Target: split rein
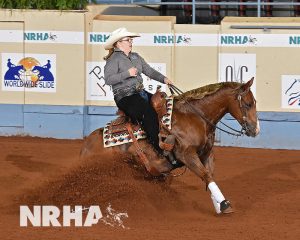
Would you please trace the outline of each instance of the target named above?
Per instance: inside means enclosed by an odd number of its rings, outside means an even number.
[[[222,121],[218,121],[233,132],[228,131],[219,127],[204,116],[204,114],[193,106],[189,101],[185,100],[183,101],[196,113],[210,125],[214,128],[226,133],[237,137],[242,136],[246,133],[247,129],[247,128],[246,124],[243,124],[242,129],[239,131],[229,126],[223,122]],[[185,93],[182,91],[174,85],[170,84],[168,86],[172,95],[175,93],[178,95]],[[242,96],[240,95],[239,94],[238,98],[240,105],[241,109],[243,110],[242,104],[241,102],[242,100]],[[243,120],[245,120],[245,116],[246,118],[245,114],[243,117]],[[244,111],[243,111],[243,115],[244,113]]]

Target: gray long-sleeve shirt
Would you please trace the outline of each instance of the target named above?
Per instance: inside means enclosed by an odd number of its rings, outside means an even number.
[[[104,77],[106,85],[111,85],[114,95],[115,101],[117,102],[124,97],[129,96],[133,94],[138,92],[137,88],[143,83],[143,80],[141,74],[142,73],[154,80],[164,83],[165,76],[160,73],[151,67],[145,61],[140,55],[134,52],[129,53],[128,57],[124,52],[117,48],[116,48],[113,54],[108,59],[104,68]],[[138,72],[137,77],[131,77],[128,70],[133,67],[137,68]]]

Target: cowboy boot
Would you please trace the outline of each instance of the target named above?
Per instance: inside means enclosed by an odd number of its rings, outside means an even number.
[[[168,160],[172,165],[175,168],[182,167],[184,164],[176,160],[176,159],[172,150],[174,147],[176,139],[174,135],[168,135],[164,138],[166,139],[162,142],[162,138],[161,136],[159,137],[160,141],[160,146],[163,150],[163,154]]]
[[[174,147],[176,138],[174,137],[176,136],[169,134],[171,135],[165,135],[161,133],[159,133],[159,146],[163,151],[164,149],[163,153],[166,157],[168,154],[168,153],[172,151]]]

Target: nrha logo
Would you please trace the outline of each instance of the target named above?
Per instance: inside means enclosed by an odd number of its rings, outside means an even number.
[[[99,206],[91,206],[88,208],[82,208],[82,206],[75,206],[75,210],[72,211],[70,206],[63,206],[63,219],[61,224],[58,219],[61,213],[59,208],[55,206],[33,206],[33,213],[28,206],[20,206],[20,227],[28,227],[28,219],[32,225],[32,226],[37,227],[47,227],[51,226],[58,227],[71,227],[71,221],[74,221],[74,225],[77,227],[89,227],[93,225],[98,223],[99,219],[103,217]],[[87,211],[87,214],[83,225],[83,211]]]

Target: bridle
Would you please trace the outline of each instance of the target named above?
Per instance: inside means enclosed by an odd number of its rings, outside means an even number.
[[[244,131],[244,134],[250,131],[250,127],[249,129],[246,119],[247,121],[248,111],[247,112],[248,107],[247,104],[242,97],[250,91],[248,90],[242,93],[238,94],[237,99],[239,102],[239,106],[242,113],[242,118],[243,122],[241,124],[242,126],[242,130],[240,131]],[[252,95],[254,104],[256,103],[256,101]]]
[[[241,124],[242,128],[241,130],[237,130],[231,127],[224,123],[225,122],[219,121],[219,122],[225,126],[233,132],[228,131],[219,127],[204,116],[204,115],[200,110],[195,108],[189,101],[185,100],[183,100],[187,105],[203,119],[210,125],[214,128],[226,133],[237,137],[242,136],[248,132],[250,130],[247,123],[247,117],[248,113],[247,108],[247,103],[243,100],[243,96],[248,93],[249,90],[242,92],[237,95],[237,101],[238,99],[240,109],[242,113],[242,117],[243,121]],[[174,85],[170,84],[168,86],[172,95],[175,93],[179,95],[185,93],[182,91]],[[255,98],[254,101],[255,103]]]

